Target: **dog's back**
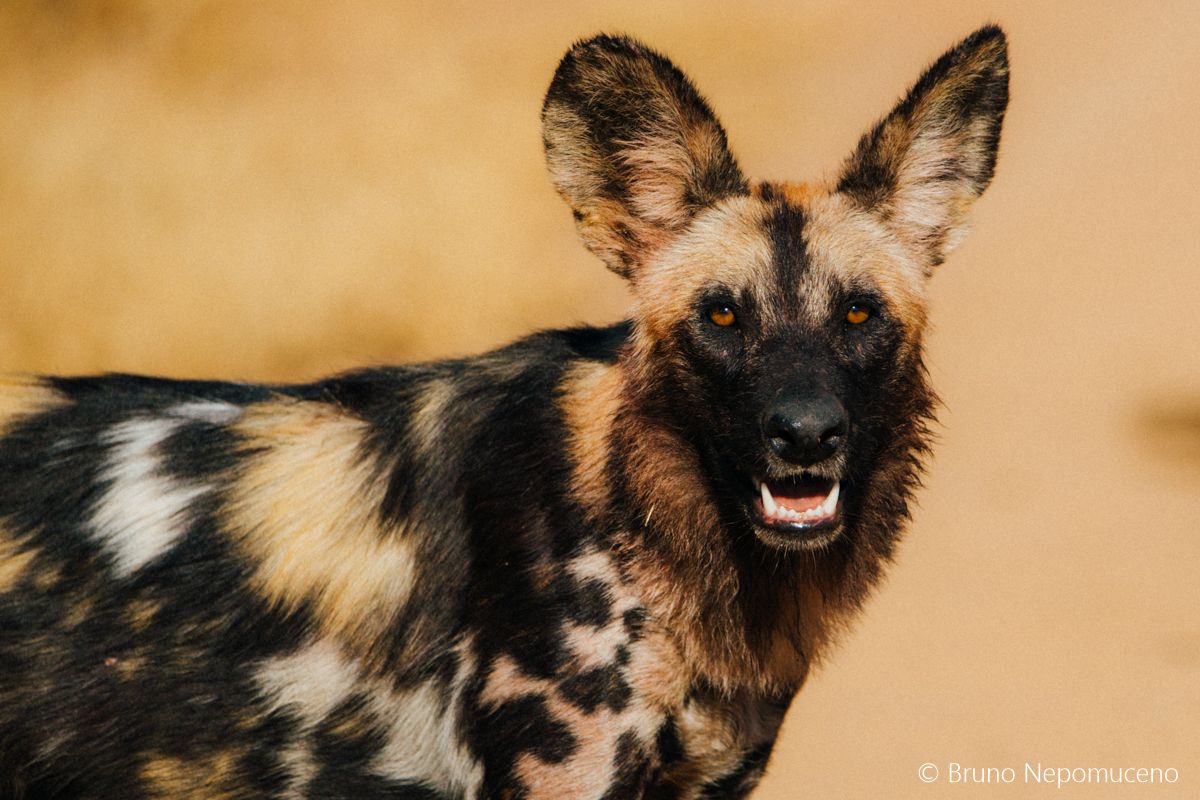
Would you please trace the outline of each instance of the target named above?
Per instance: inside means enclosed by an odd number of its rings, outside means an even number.
[[[857,609],[892,552],[918,472],[933,401],[921,359],[925,279],[962,233],[966,208],[990,181],[1008,86],[1003,34],[986,27],[946,54],[859,146],[835,186],[819,189],[746,181],[726,147],[724,131],[689,82],[668,60],[630,39],[601,36],[575,46],[560,65],[542,113],[550,171],[591,249],[634,285],[635,318],[612,328],[545,332],[476,358],[354,373],[304,386],[261,386],[132,378],[32,379],[0,384],[0,793],[33,798],[512,798],[739,797],[760,778],[787,706],[834,631]]]

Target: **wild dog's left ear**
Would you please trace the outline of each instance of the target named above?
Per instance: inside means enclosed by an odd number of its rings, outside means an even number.
[[[1005,35],[997,26],[987,26],[977,31],[937,60],[893,111],[864,136],[843,169],[837,189],[876,214],[932,268],[943,260],[965,233],[969,207],[988,185],[993,174],[1000,131],[1008,99],[1008,61]]]
[[[544,146],[553,183],[572,208],[584,242],[616,273],[632,278],[642,263],[688,224],[697,211],[727,195],[748,193],[748,186],[727,147],[726,135],[705,101],[688,80],[669,60],[632,39],[602,35],[577,44],[563,57],[546,96],[542,114]]]

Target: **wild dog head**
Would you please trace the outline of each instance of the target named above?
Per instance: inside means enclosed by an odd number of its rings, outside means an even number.
[[[816,549],[841,540],[890,534],[904,515],[933,402],[921,358],[928,278],[964,233],[968,209],[991,180],[1009,88],[1005,38],[998,28],[985,26],[940,58],[889,114],[865,134],[831,185],[753,183],[742,175],[714,113],[685,76],[669,60],[629,38],[602,36],[577,44],[560,63],[543,110],[545,148],[554,184],[570,205],[586,245],[631,285],[637,307],[629,359],[638,395],[655,407],[698,455],[705,491],[726,521],[778,549]]]

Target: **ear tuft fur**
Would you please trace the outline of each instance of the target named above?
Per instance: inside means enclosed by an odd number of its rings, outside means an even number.
[[[925,258],[930,269],[940,263],[965,232],[969,206],[987,187],[993,175],[1001,127],[1008,101],[1009,70],[1005,35],[998,26],[988,25],[976,31],[937,60],[917,82],[894,110],[863,137],[844,167],[837,189],[882,218],[901,240]]]
[[[544,142],[549,170],[555,186],[570,205],[585,243],[617,273],[632,278],[642,262],[683,228],[700,209],[728,195],[748,193],[748,186],[728,149],[726,135],[708,105],[684,74],[666,58],[631,38],[603,35],[577,43],[562,59],[547,94],[542,113]]]

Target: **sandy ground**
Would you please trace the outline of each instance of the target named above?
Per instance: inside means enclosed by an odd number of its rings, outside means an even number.
[[[877,6],[824,2],[541,5],[11,2],[0,8],[0,370],[74,373],[105,370],[276,380],[304,379],[355,365],[473,352],[539,327],[619,319],[627,299],[622,285],[577,243],[568,214],[543,176],[537,110],[556,61],[571,40],[602,30],[631,31],[669,53],[691,73],[723,118],[744,169],[761,177],[810,177],[832,171],[859,135],[939,52],[983,22],[996,19],[1010,32],[1013,94],[996,182],[977,208],[975,231],[936,278],[930,368],[945,401],[940,440],[916,521],[890,577],[855,630],[795,703],[759,798],[1200,797],[1200,240],[1196,235],[1200,165],[1200,4],[918,2]],[[1026,782],[1024,767],[1159,767],[1179,770],[1174,785],[1056,787]],[[952,784],[953,766],[1015,770],[1013,784]],[[940,770],[935,783],[917,778],[926,761]]]

